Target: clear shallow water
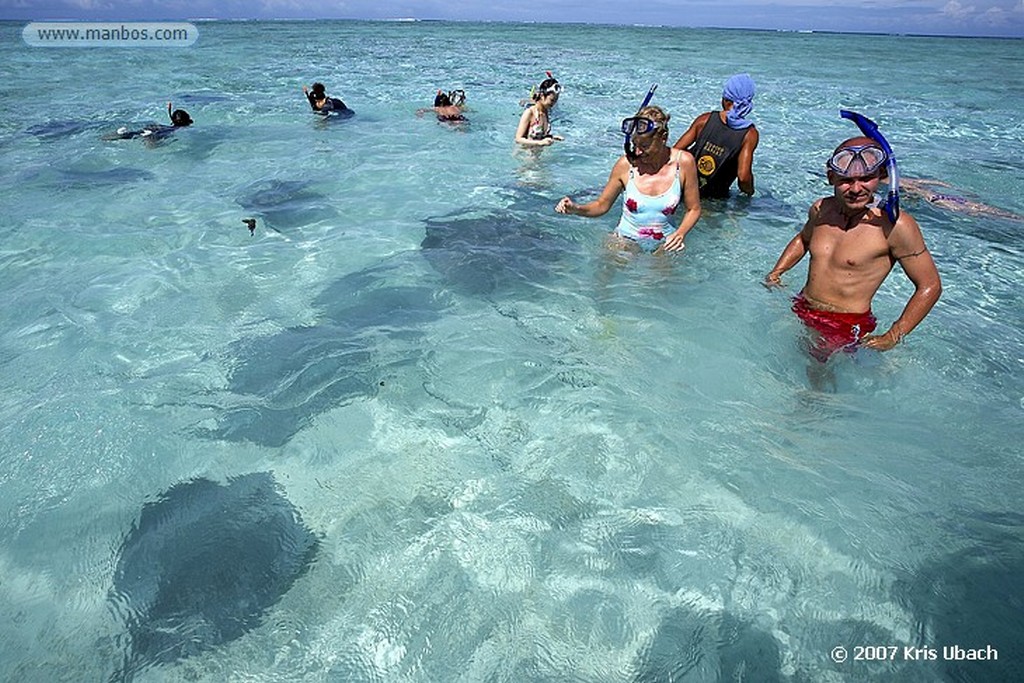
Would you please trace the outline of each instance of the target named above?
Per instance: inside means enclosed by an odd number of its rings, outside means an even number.
[[[1009,55],[1018,42],[605,27],[339,23],[200,23],[200,42],[184,51],[28,49],[20,40],[21,24],[3,24],[4,119],[0,122],[0,269],[6,304],[0,310],[0,606],[0,672],[12,681],[104,680],[116,670],[126,639],[108,596],[120,546],[143,505],[177,482],[269,470],[322,542],[316,561],[249,634],[176,664],[148,669],[135,680],[484,681],[836,680],[1011,680],[1020,677],[1024,556],[1020,510],[1022,418],[1021,222],[956,215],[909,200],[944,277],[944,298],[902,349],[833,360],[834,391],[813,389],[787,297],[757,284],[825,187],[821,160],[853,128],[836,114],[844,106],[878,119],[911,177],[939,178],[987,204],[1024,215],[1022,76]],[[677,135],[694,115],[714,106],[724,78],[745,69],[758,81],[757,197],[708,206],[681,259],[642,258],[610,269],[600,244],[616,217],[590,221],[557,216],[550,209],[561,195],[596,193],[621,147],[615,129],[654,81]],[[566,84],[553,126],[567,141],[535,155],[511,150],[518,101],[549,68]],[[835,645],[997,646],[999,662],[831,662]],[[161,147],[99,139],[119,125],[161,118],[168,98],[188,109],[198,124]],[[472,123],[458,132],[414,116],[438,88],[465,87]],[[358,111],[351,121],[322,123],[309,113],[299,88],[315,79]],[[911,289],[897,272],[875,299],[881,325],[897,316]],[[865,50],[887,56],[882,64],[830,58]],[[253,237],[240,222],[250,215],[261,219]]]

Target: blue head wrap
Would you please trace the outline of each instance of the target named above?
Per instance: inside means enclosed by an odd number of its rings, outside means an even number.
[[[732,102],[733,106],[727,113],[727,124],[731,129],[740,130],[750,127],[754,122],[747,119],[753,108],[753,99],[755,95],[755,84],[751,77],[746,73],[734,75],[728,79],[723,90],[722,98]]]

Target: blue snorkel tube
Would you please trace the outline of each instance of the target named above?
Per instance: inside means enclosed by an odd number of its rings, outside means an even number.
[[[637,115],[647,106],[648,106],[653,97],[658,86],[656,83],[651,85],[645,97],[637,111]],[[634,153],[632,149],[631,138],[631,134],[625,134],[624,151],[627,158],[631,161],[634,159]]]
[[[648,106],[653,97],[658,85],[656,84],[652,84],[642,103],[636,112],[639,113],[644,107]]]
[[[848,110],[840,110],[840,117],[853,121],[865,136],[870,138],[879,144],[888,156],[887,165],[889,191],[883,208],[892,223],[895,224],[900,214],[899,201],[899,177],[896,157],[890,145],[878,128],[877,124],[870,119],[858,113]]]

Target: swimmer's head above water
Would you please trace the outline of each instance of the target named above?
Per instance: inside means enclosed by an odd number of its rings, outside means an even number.
[[[628,136],[644,136],[659,132],[667,134],[670,115],[658,106],[650,105],[640,109],[635,116],[624,119],[621,124],[623,133]]]
[[[636,150],[632,139],[634,134],[642,134],[648,131],[654,121],[650,119],[642,123],[639,120],[643,111],[648,107],[657,89],[657,84],[652,84],[635,115],[622,121],[621,128],[625,137],[624,144],[624,153],[631,163],[636,157]],[[668,115],[659,108],[655,108],[664,117],[658,121],[663,123],[667,134],[667,127]]]
[[[873,139],[865,136],[858,136],[844,141],[833,151],[826,163],[828,183],[834,188],[834,196],[839,201],[843,213],[850,217],[876,206],[875,194],[882,180],[886,178],[888,155]]]
[[[886,174],[886,167],[889,157],[885,150],[874,140],[864,136],[847,139],[835,149],[826,164],[829,172],[843,178],[870,177],[878,176],[884,178]]]
[[[176,127],[183,127],[191,125],[193,121],[187,112],[182,109],[175,109],[170,115],[172,125]]]
[[[557,79],[552,76],[550,72],[546,72],[548,77],[539,84],[533,92],[531,96],[535,102],[547,97],[552,97],[557,101],[562,89],[560,84]]]
[[[881,177],[887,180],[889,188],[883,208],[890,221],[895,224],[900,214],[900,192],[899,171],[895,153],[889,142],[881,132],[875,122],[863,115],[849,110],[840,110],[840,117],[853,121],[868,140],[876,144],[885,152],[885,171]],[[866,159],[864,163],[870,163]]]
[[[434,100],[434,107],[447,107],[452,106],[452,102],[448,94],[439,89],[436,94]]]
[[[642,157],[647,157],[653,154],[657,155],[665,145],[669,134],[668,125],[670,115],[658,106],[650,105],[642,108],[638,111],[638,115],[622,120],[622,130],[626,135],[628,143],[626,153],[627,157],[632,164]]]

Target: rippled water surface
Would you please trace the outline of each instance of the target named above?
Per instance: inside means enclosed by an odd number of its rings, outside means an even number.
[[[1024,404],[1021,220],[961,214],[909,198],[946,285],[938,306],[900,348],[832,359],[825,382],[814,381],[789,302],[807,267],[794,269],[788,292],[768,292],[758,285],[825,186],[824,155],[855,130],[837,112],[850,107],[876,118],[897,150],[905,176],[943,180],[963,197],[1024,215],[1024,121],[1017,41],[542,25],[320,22],[315,23],[200,23],[200,41],[184,50],[28,48],[17,24],[0,24],[3,116],[0,121],[0,553],[0,680],[107,681],[136,653],[138,681],[456,681],[1021,680],[1024,523],[1020,505]],[[593,197],[622,147],[616,122],[633,111],[653,81],[675,136],[699,113],[716,106],[725,77],[748,70],[757,81],[757,196],[707,204],[682,256],[611,262],[601,244],[618,211],[591,222],[552,213],[559,196]],[[518,105],[549,69],[566,87],[552,122],[565,141],[536,154],[512,150]],[[162,145],[101,139],[120,126],[164,119],[167,99],[197,122]],[[455,130],[414,114],[441,88],[467,90],[470,123]],[[349,121],[312,116],[300,88],[316,79],[357,112]],[[913,288],[897,269],[874,300],[881,326],[896,319]],[[941,647],[997,647],[996,662],[944,661]],[[249,494],[229,484],[251,473],[270,473],[276,493]],[[892,661],[853,661],[856,646],[900,646]],[[903,646],[938,650],[933,661],[906,661]],[[272,506],[266,533],[246,514]],[[153,633],[181,643],[157,657]],[[239,547],[219,543],[225,527],[240,529]],[[254,585],[252,601],[235,589],[242,577]]]

